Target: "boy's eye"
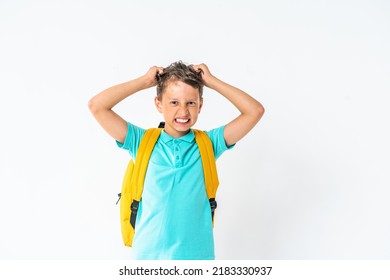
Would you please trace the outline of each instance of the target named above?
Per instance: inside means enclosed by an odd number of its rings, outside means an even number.
[[[190,106],[195,106],[196,104],[196,102],[192,101],[190,101],[186,103]]]
[[[179,101],[173,100],[172,100],[168,103],[173,106],[177,106],[179,105]],[[191,106],[192,107],[196,105],[196,102],[194,101],[189,101],[185,103],[187,106]]]

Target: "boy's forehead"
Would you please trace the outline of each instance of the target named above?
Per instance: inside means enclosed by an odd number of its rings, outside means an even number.
[[[184,97],[199,98],[199,93],[200,95],[199,89],[192,87],[192,86],[180,81],[173,81],[169,83],[164,92],[163,95],[166,95],[172,98],[173,97]]]

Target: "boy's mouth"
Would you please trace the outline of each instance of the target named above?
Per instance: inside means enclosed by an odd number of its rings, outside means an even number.
[[[175,118],[175,122],[176,122],[180,124],[185,124],[189,122],[191,120],[188,118]]]

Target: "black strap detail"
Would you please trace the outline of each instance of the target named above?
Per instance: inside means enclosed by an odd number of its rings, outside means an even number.
[[[157,127],[160,128],[164,128],[165,126],[165,122],[160,122],[159,126]]]
[[[121,198],[121,193],[118,193],[118,199],[116,203],[116,206],[118,204]]]
[[[216,198],[210,198],[209,200],[210,204],[212,219],[214,219],[214,214],[215,210],[217,207],[217,203],[215,199]]]
[[[131,211],[130,220],[130,224],[132,225],[133,229],[135,229],[135,225],[138,209],[139,205],[139,201],[133,200],[133,201],[130,207],[130,213]]]

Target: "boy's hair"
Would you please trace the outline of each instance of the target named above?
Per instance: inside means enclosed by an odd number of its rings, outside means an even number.
[[[162,74],[157,75],[157,96],[160,101],[162,100],[162,96],[169,83],[173,82],[180,81],[189,85],[196,89],[198,89],[200,98],[202,98],[203,93],[203,89],[204,83],[201,74],[203,73],[200,71],[198,72],[193,69],[192,65],[185,65],[182,61],[178,61],[173,63],[164,69]]]

